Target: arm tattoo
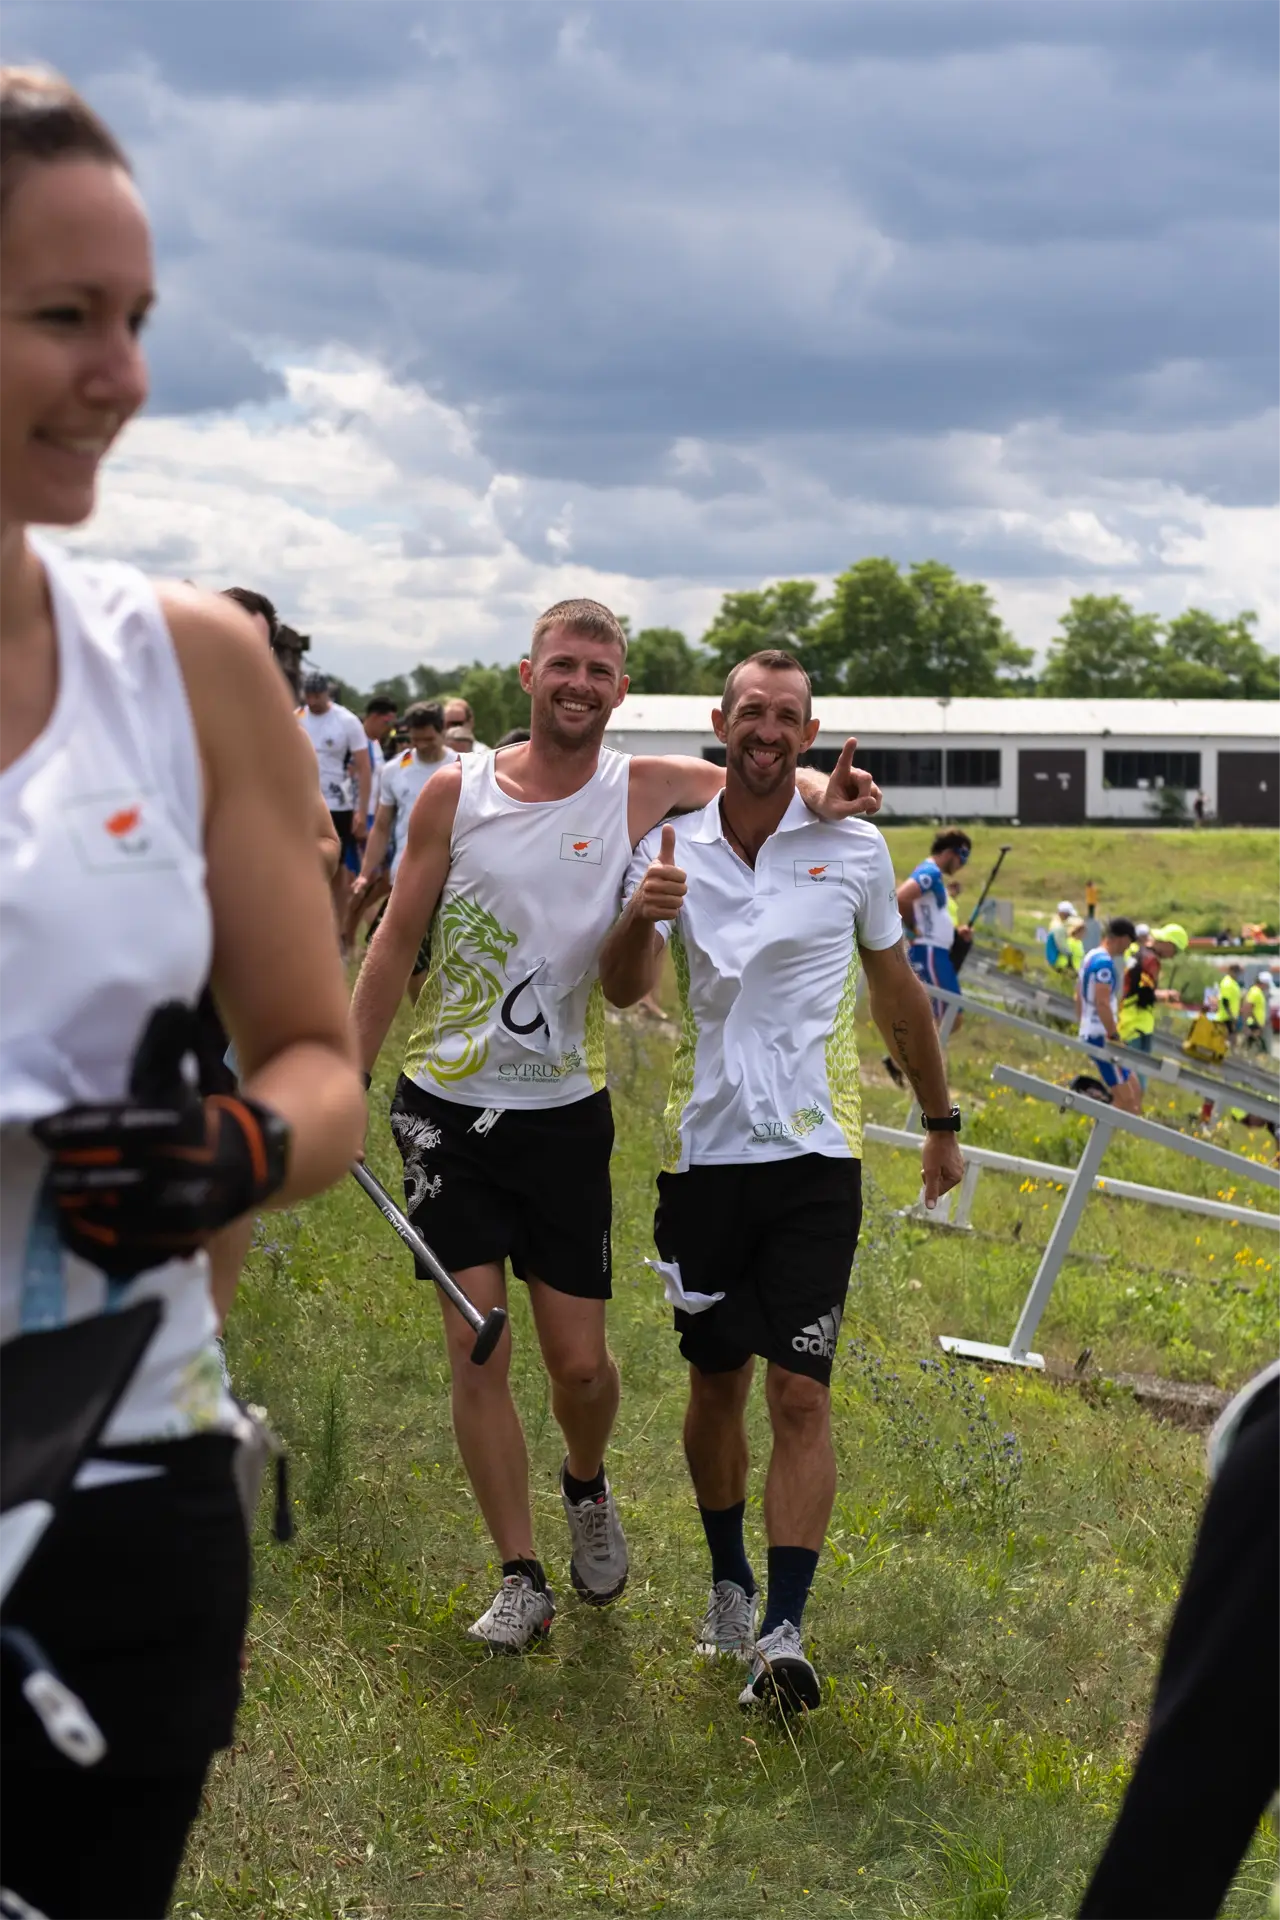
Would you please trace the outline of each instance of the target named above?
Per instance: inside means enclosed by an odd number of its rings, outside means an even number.
[[[891,1026],[893,1049],[900,1064],[906,1072],[919,1100],[921,1097],[921,1087],[919,1071],[909,1056],[907,1043],[910,1031],[909,1023],[902,1020],[895,1020]]]

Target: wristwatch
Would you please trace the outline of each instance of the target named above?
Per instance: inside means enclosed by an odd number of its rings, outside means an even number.
[[[922,1129],[929,1132],[948,1132],[957,1133],[961,1130],[962,1118],[959,1107],[953,1105],[946,1116],[936,1117],[921,1114],[920,1122]]]

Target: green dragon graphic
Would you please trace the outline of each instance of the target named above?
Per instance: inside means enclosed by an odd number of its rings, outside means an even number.
[[[418,1017],[405,1066],[411,1075],[424,1065],[435,1080],[445,1085],[468,1078],[484,1065],[489,1051],[488,1040],[476,1041],[474,1031],[483,1024],[504,990],[500,976],[483,964],[486,958],[503,968],[518,935],[502,927],[491,913],[459,895],[440,907],[431,931],[431,967],[419,1001]]]

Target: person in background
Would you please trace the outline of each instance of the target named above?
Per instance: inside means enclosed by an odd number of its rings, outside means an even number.
[[[314,748],[318,764],[321,792],[329,809],[343,855],[332,881],[333,900],[344,959],[347,951],[346,929],[352,876],[344,861],[352,841],[366,841],[371,774],[369,740],[359,720],[349,709],[334,702],[328,677],[320,672],[310,672],[303,680],[304,703],[294,715]],[[355,780],[356,794],[351,793],[349,773]]]
[[[1157,1002],[1177,1003],[1180,997],[1176,991],[1159,989],[1161,963],[1188,949],[1188,938],[1185,929],[1175,922],[1152,931],[1140,924],[1136,930],[1138,937],[1127,953],[1118,1024],[1121,1039],[1127,1045],[1148,1053],[1153,1052]]]
[[[1108,1043],[1118,1043],[1117,1009],[1124,955],[1135,938],[1134,922],[1119,915],[1109,921],[1101,945],[1085,956],[1076,979],[1076,1003],[1079,1039],[1100,1050]],[[1127,1067],[1115,1063],[1103,1054],[1098,1061],[1098,1077],[1114,1105],[1123,1111],[1135,1114],[1140,1111],[1142,1090],[1136,1075]]]
[[[473,710],[468,702],[460,696],[452,696],[444,702],[445,741],[455,752],[487,754],[493,750],[475,738],[475,722]]]
[[[398,710],[396,702],[391,697],[374,695],[366,704],[363,725],[370,757],[370,782],[366,823],[367,831],[371,831],[379,800],[381,772],[385,762],[385,742],[397,724]]]
[[[244,610],[255,630],[269,646],[274,639],[278,628],[278,616],[273,602],[261,592],[237,586],[222,590],[222,597],[232,600]]]
[[[495,744],[493,751],[497,752],[506,747],[527,742],[531,737],[531,730],[526,727],[516,727],[509,730],[503,734]]]
[[[1203,791],[1198,791],[1193,802],[1193,813],[1195,825],[1202,826],[1205,818],[1206,804],[1206,798]]]
[[[972,935],[968,926],[955,927],[949,912],[946,882],[969,862],[972,845],[970,835],[961,829],[949,828],[935,835],[929,856],[914,868],[909,878],[897,888],[898,906],[910,944],[909,957],[913,970],[924,983],[959,993],[959,982],[951,958],[951,948],[956,935]],[[944,1003],[933,1001],[935,1022],[940,1021]]]
[[[1096,917],[1099,904],[1099,891],[1096,883],[1092,878],[1086,881],[1085,898],[1085,917]]]
[[[373,696],[366,704],[363,723],[370,759],[369,805],[366,820],[366,836],[372,832],[379,803],[382,776],[388,757],[387,742],[397,724],[398,710],[395,701],[386,696]],[[357,937],[360,921],[371,916],[390,891],[389,875],[384,871],[375,877],[357,906],[353,890],[349,903],[347,936],[352,942]],[[344,862],[354,878],[362,872],[363,859],[353,839],[344,856]]]
[[[1076,974],[1085,956],[1085,949],[1083,937],[1086,923],[1082,916],[1075,915],[1068,922],[1066,932],[1066,940],[1069,959],[1069,969],[1072,975]]]
[[[211,1290],[219,1334],[224,1330],[256,1224],[256,1215],[248,1214],[217,1231],[208,1242]],[[201,1089],[204,1094],[236,1094],[238,1084],[229,1038],[211,987],[207,984],[198,1004]],[[276,609],[268,597],[254,590],[232,586],[219,596],[232,601],[244,611],[259,638],[269,646],[279,624]],[[340,859],[340,844],[327,806],[317,789],[313,804],[317,853],[326,884],[330,884]]]
[[[1066,974],[1071,970],[1068,941],[1068,923],[1078,917],[1072,902],[1064,899],[1059,902],[1046,930],[1044,957],[1047,965],[1055,972]]]
[[[1219,980],[1218,1003],[1216,1018],[1225,1030],[1229,1044],[1233,1044],[1240,1028],[1242,1004],[1241,967],[1239,961],[1231,961]]]
[[[443,709],[439,703],[426,702],[410,707],[405,720],[410,746],[384,769],[380,805],[366,846],[362,870],[353,887],[353,915],[357,917],[385,874],[385,894],[391,891],[404,850],[410,817],[418,797],[434,774],[457,761],[458,755],[443,743]],[[408,987],[410,1001],[415,1004],[429,963],[429,933],[425,935]]]
[[[1243,1006],[1245,1045],[1251,1050],[1266,1051],[1269,1022],[1269,991],[1273,984],[1273,978],[1268,969],[1260,971],[1243,996]]]

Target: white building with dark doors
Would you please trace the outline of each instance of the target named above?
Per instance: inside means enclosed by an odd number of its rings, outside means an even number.
[[[850,733],[859,738],[858,762],[872,771],[885,792],[884,816],[1000,820],[1025,824],[1069,824],[1087,821],[1152,821],[1157,790],[1172,787],[1186,794],[1188,812],[1198,791],[1204,793],[1207,817],[1231,824],[1280,827],[1280,703],[1257,701],[1132,700],[863,698],[815,698],[821,728],[808,760],[829,769]],[[606,744],[629,753],[682,753],[723,761],[710,722],[713,697],[630,695],[611,718]]]

